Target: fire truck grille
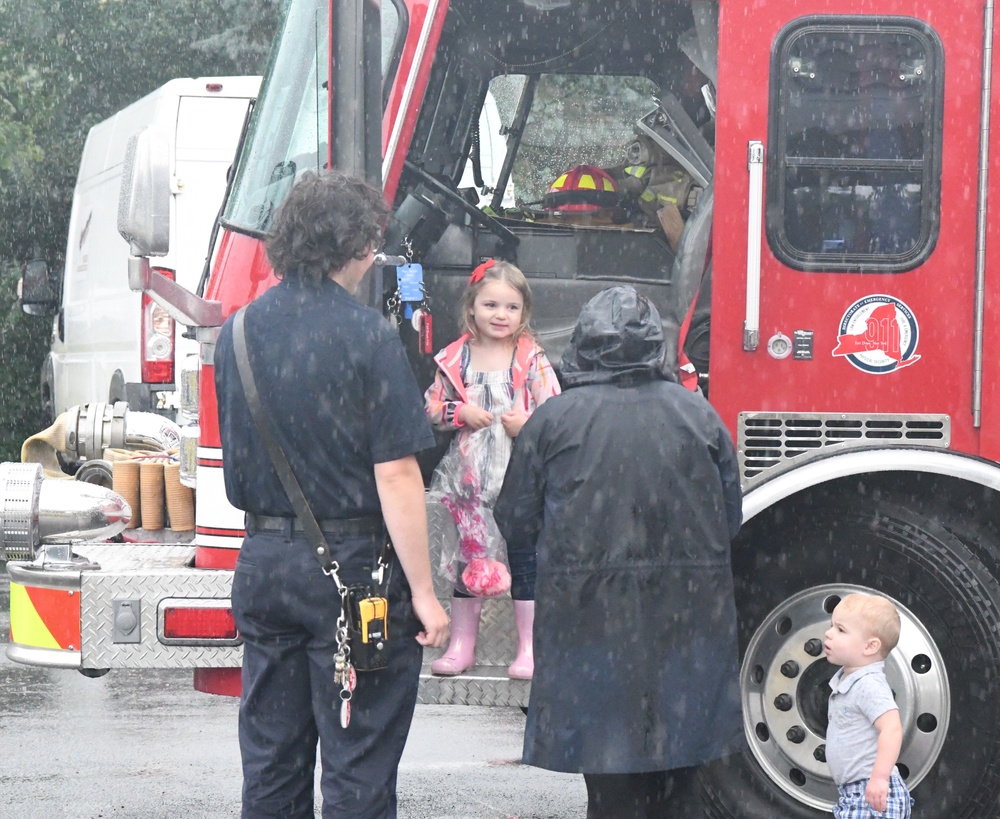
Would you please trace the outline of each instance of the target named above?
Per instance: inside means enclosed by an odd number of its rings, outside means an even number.
[[[827,454],[831,448],[887,446],[894,447],[947,448],[950,444],[950,417],[946,415],[916,415],[817,413],[813,414],[747,412],[739,414],[737,443],[741,480],[745,490],[768,477],[812,458]]]

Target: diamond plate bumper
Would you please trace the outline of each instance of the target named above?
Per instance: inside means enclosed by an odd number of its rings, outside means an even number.
[[[421,674],[418,701],[424,704],[449,704],[516,707],[527,707],[530,691],[530,682],[507,679],[506,666],[492,667],[478,666],[465,674],[454,677],[437,677],[430,674],[429,667],[425,666]]]
[[[157,636],[157,608],[165,599],[229,600],[232,571],[193,569],[194,546],[139,543],[118,544],[98,542],[74,544],[74,553],[87,560],[76,563],[50,564],[18,562],[8,563],[12,584],[24,589],[23,598],[40,600],[39,605],[20,612],[12,609],[12,632],[30,635],[21,643],[13,642],[6,651],[12,660],[29,664],[97,671],[114,668],[229,668],[241,665],[241,646],[206,646],[164,645]],[[450,678],[431,676],[429,664],[444,652],[442,648],[425,650],[418,697],[421,703],[527,706],[530,682],[508,680],[505,671],[515,656],[517,641],[510,597],[484,600],[477,650],[477,664],[469,673]],[[443,543],[458,536],[449,514],[439,503],[429,503],[428,512],[432,558],[439,598],[448,606],[452,592],[435,570]],[[115,601],[138,601],[139,639],[135,642],[115,641]]]
[[[232,572],[192,568],[194,547],[140,544],[82,543],[74,551],[90,563],[56,565],[8,563],[12,585],[23,589],[26,606],[11,611],[12,642],[7,654],[13,660],[31,664],[95,670],[128,668],[237,667],[241,662],[240,646],[216,646],[164,645],[158,638],[158,607],[163,600],[229,600]],[[134,601],[132,610],[138,617],[138,634],[133,642],[125,642],[115,636],[116,601]],[[75,595],[79,600],[78,644],[59,634],[72,634],[72,624],[62,620],[77,613],[68,604]],[[47,605],[45,595],[64,594],[58,605]],[[18,641],[18,634],[29,635],[24,641]]]

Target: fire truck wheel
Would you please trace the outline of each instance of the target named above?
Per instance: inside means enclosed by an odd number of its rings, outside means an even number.
[[[700,774],[707,815],[716,819],[816,819],[829,815],[836,791],[824,760],[828,682],[835,669],[822,654],[822,641],[833,607],[853,590],[876,590],[896,602],[902,621],[900,644],[886,661],[886,671],[899,703],[905,738],[898,766],[911,787],[920,816],[930,819],[983,816],[983,806],[996,806],[1000,797],[1000,584],[964,541],[943,525],[934,509],[913,510],[883,497],[813,491],[751,520],[734,547],[734,572],[740,621],[741,675],[746,749],[733,757],[704,767]]]

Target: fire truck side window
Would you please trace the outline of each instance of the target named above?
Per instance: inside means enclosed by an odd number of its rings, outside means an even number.
[[[294,47],[278,46],[274,63],[267,73],[268,79],[261,93],[248,139],[249,148],[237,172],[237,177],[224,217],[227,225],[254,234],[263,234],[268,230],[275,212],[296,179],[308,170],[321,173],[327,159],[328,0],[303,0],[290,4],[280,42],[292,42]],[[384,78],[392,71],[398,52],[401,19],[395,4],[387,1],[382,6],[382,73]]]
[[[772,61],[771,104],[774,115],[769,136],[767,234],[772,250],[788,266],[802,270],[894,272],[912,269],[931,251],[937,236],[943,76],[944,67],[939,39],[922,22],[903,18],[813,17],[798,21],[779,34]]]

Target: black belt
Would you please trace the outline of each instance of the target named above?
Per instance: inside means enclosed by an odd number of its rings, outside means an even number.
[[[384,520],[379,514],[364,517],[337,519],[321,519],[317,521],[322,531],[327,534],[346,536],[378,535],[384,531]],[[289,531],[297,533],[305,532],[302,523],[298,518],[257,515],[246,513],[245,527],[260,531]]]

